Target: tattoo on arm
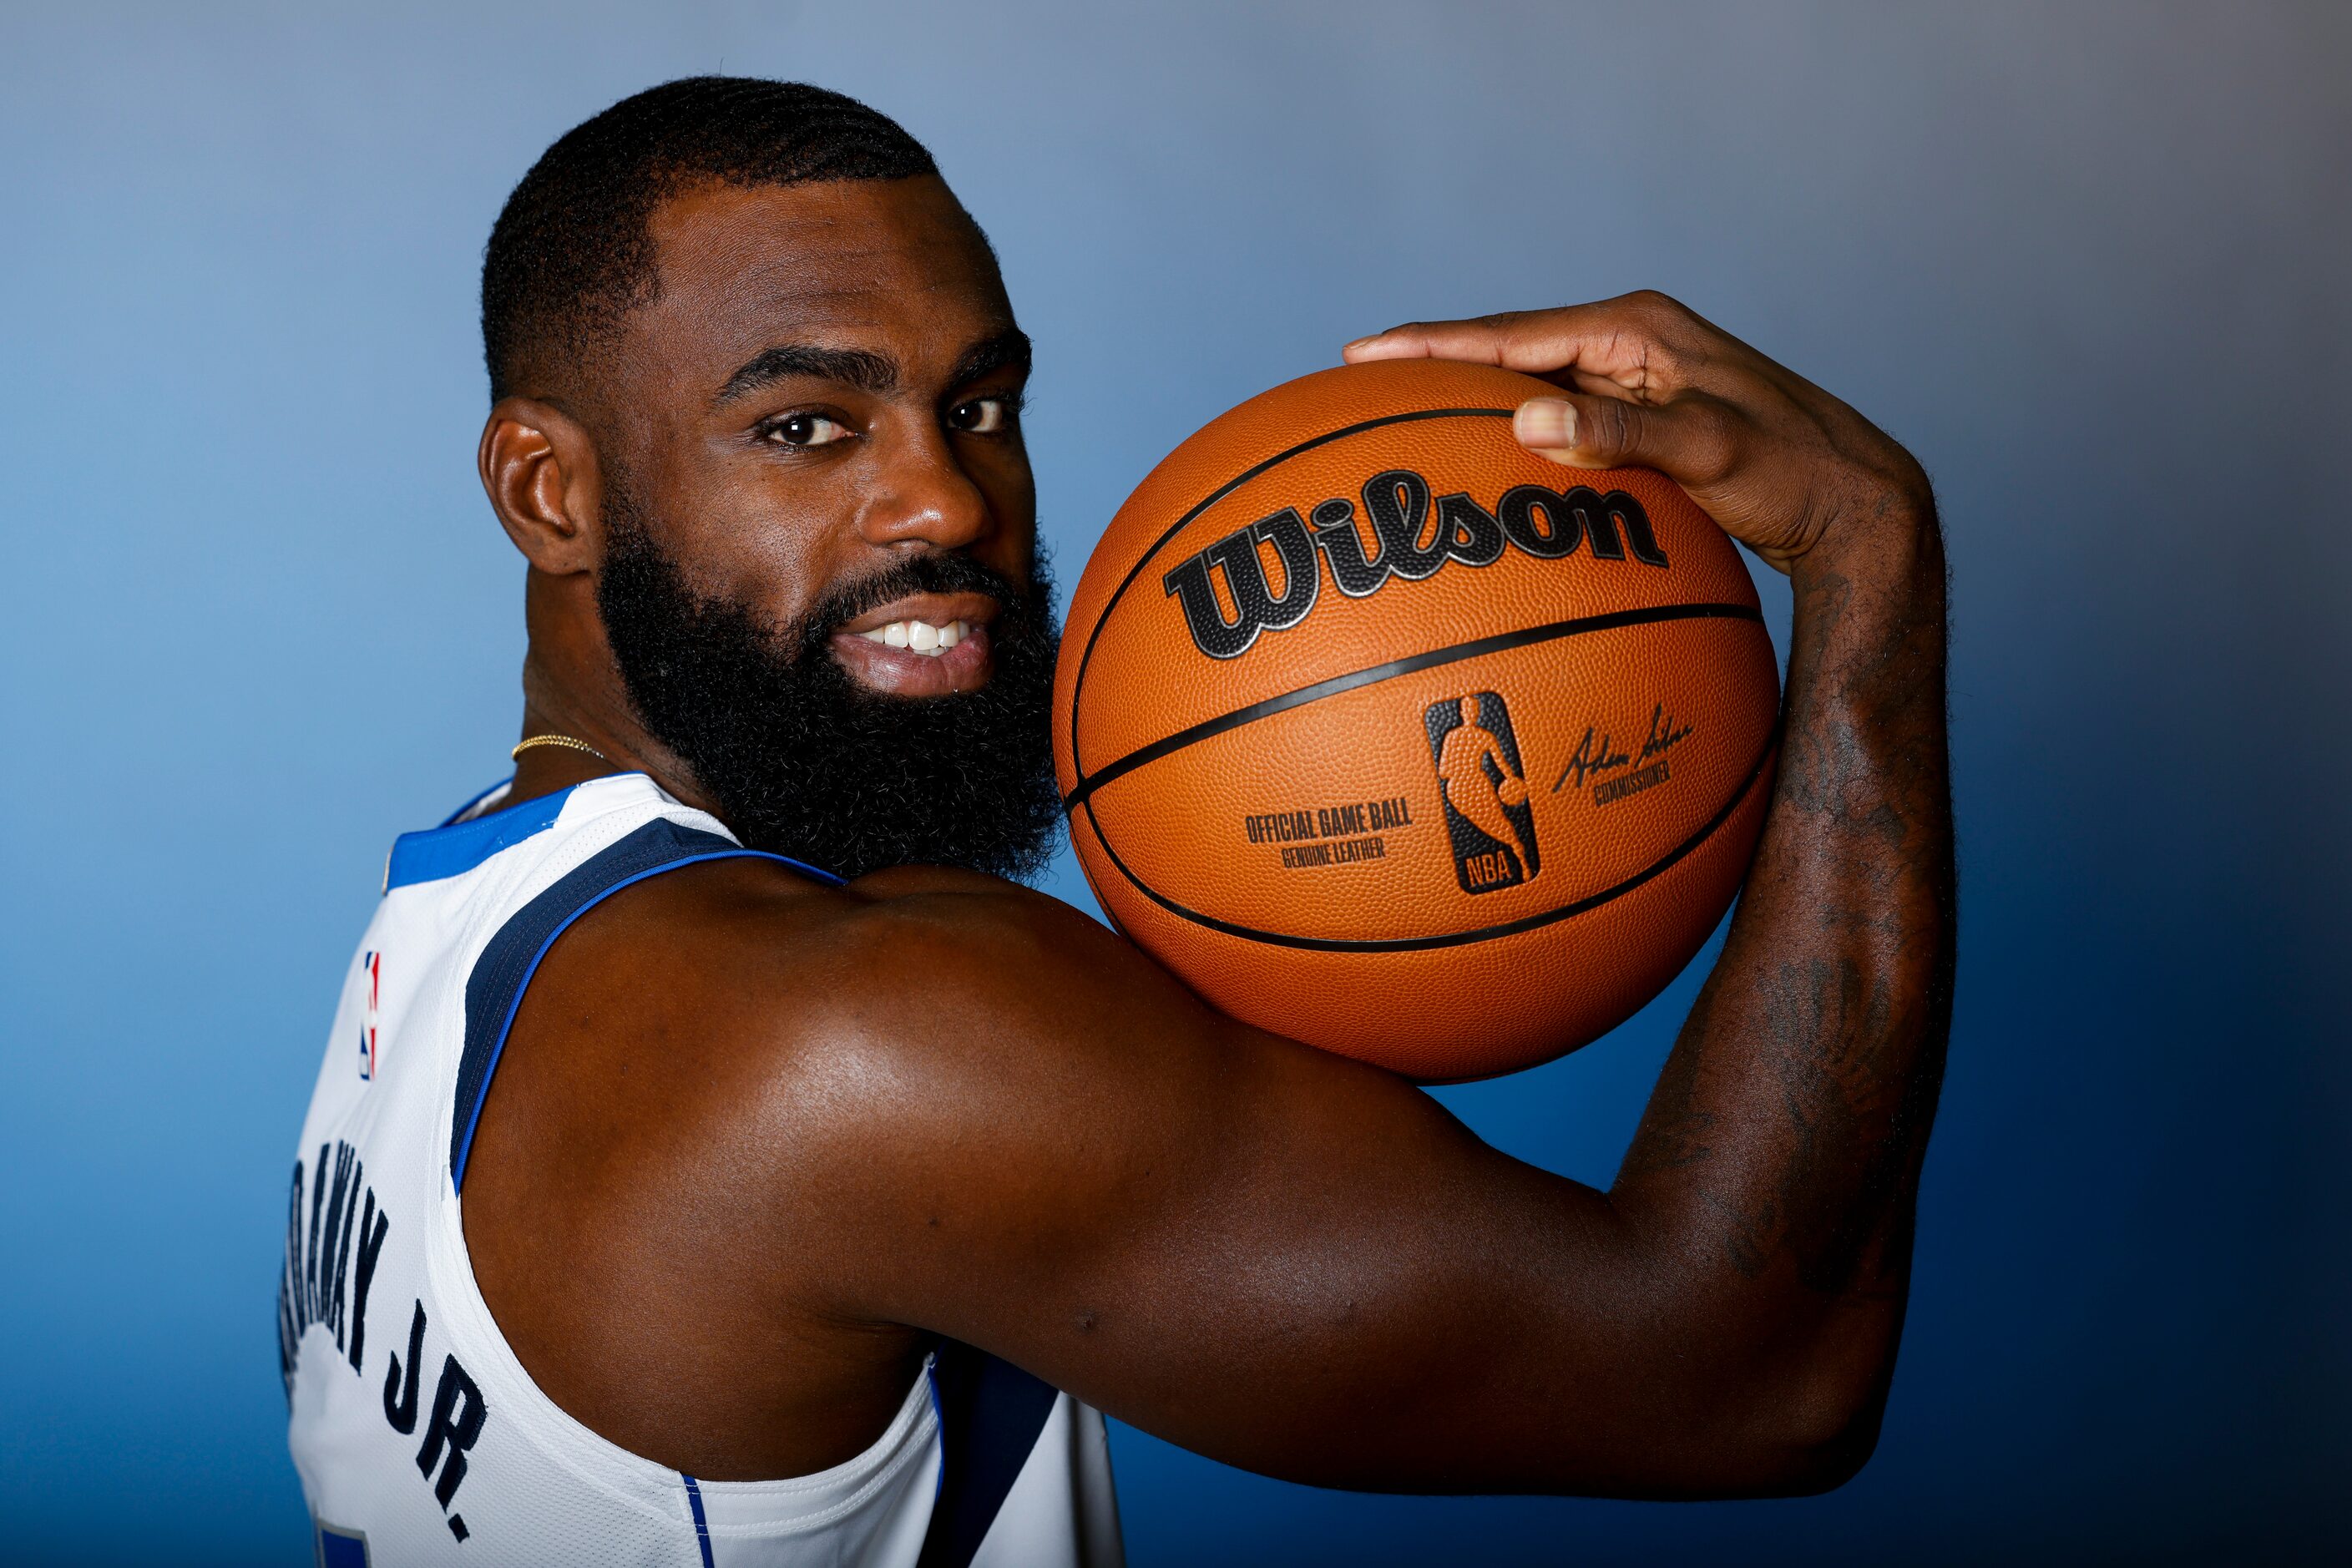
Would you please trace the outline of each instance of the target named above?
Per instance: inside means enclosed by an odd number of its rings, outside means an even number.
[[[1944,733],[1942,562],[1929,521],[1909,568],[1865,582],[1826,567],[1801,570],[1781,761],[1770,815],[1731,935],[1673,1051],[1618,1180],[1622,1198],[1661,1200],[1718,1233],[1722,1256],[1742,1280],[1763,1279],[1785,1256],[1805,1289],[1828,1297],[1900,1297],[1917,1173],[1940,1078],[1952,973],[1953,874]]]

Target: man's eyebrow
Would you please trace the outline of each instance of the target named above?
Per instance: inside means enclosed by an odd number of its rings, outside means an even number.
[[[809,377],[832,381],[878,395],[895,390],[898,377],[898,365],[887,357],[867,351],[826,348],[809,344],[781,344],[764,350],[737,370],[721,388],[713,402],[720,405],[783,378]]]
[[[950,387],[961,387],[991,374],[1013,366],[1026,374],[1032,363],[1032,343],[1026,333],[1015,327],[987,339],[966,351],[949,375]]]

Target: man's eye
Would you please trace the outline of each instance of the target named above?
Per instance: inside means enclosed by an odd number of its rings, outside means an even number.
[[[955,406],[950,413],[950,423],[954,429],[967,433],[988,434],[1001,433],[1011,426],[1014,417],[1014,409],[1011,399],[999,397],[971,400]]]
[[[845,438],[852,433],[840,422],[821,415],[804,413],[793,415],[771,423],[763,431],[764,437],[774,444],[798,447],[825,446]]]

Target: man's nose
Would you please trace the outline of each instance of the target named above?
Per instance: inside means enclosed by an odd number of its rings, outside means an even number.
[[[889,443],[886,458],[861,513],[860,532],[868,542],[879,547],[916,545],[942,550],[963,549],[988,536],[996,523],[986,497],[957,460],[944,431],[934,421]]]

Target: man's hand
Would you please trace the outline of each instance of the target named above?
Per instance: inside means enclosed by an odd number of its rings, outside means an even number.
[[[1555,382],[1566,395],[1530,400],[1519,408],[1514,428],[1522,444],[1560,463],[1585,468],[1646,466],[1673,478],[1729,533],[1782,572],[1830,538],[1843,544],[1891,521],[1910,523],[1927,514],[1927,478],[1910,455],[1844,403],[1758,353],[1664,295],[1646,290],[1603,302],[1449,321],[1403,325],[1346,345],[1348,362],[1425,357],[1495,364]]]

